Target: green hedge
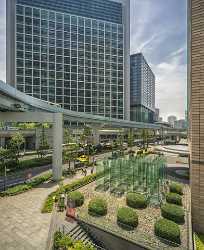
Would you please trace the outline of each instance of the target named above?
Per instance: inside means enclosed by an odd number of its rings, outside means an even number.
[[[107,214],[107,203],[104,199],[97,197],[95,198],[94,198],[89,202],[88,209],[88,213],[93,216],[103,216]]]
[[[129,228],[131,229],[137,227],[138,223],[138,216],[135,210],[131,208],[127,207],[122,207],[118,209],[117,216],[117,221],[120,226]]]
[[[155,223],[154,230],[155,230],[155,234],[159,237],[163,238],[169,241],[179,244],[181,243],[180,234],[180,229],[178,225],[176,223],[166,219],[160,219]]]
[[[100,177],[102,175],[100,174],[94,174],[87,176],[80,179],[72,182],[73,183],[68,184],[63,187],[65,192],[67,193],[75,190],[92,182],[96,180],[96,178]],[[51,213],[53,209],[54,201],[53,197],[57,198],[54,200],[58,200],[59,196],[59,189],[56,191],[51,193],[46,199],[43,205],[43,207],[41,211],[43,213]]]
[[[77,191],[72,191],[74,192],[70,192],[67,197],[67,198],[74,202],[75,206],[75,207],[79,207],[83,205],[84,201],[84,196],[81,192]]]
[[[50,179],[51,179],[52,175],[53,174],[49,173],[38,177],[33,178],[29,183],[25,184],[16,185],[16,186],[9,188],[5,191],[4,192],[0,192],[0,196],[13,196],[27,191],[41,184]]]
[[[183,185],[178,183],[174,183],[176,182],[172,183],[171,183],[169,187],[170,191],[170,192],[175,193],[182,195],[183,195]]]
[[[132,193],[128,193],[126,197],[126,202],[129,207],[136,208],[146,208],[147,206],[147,201],[146,197],[142,194],[131,192]]]
[[[170,193],[166,194],[166,200],[168,203],[175,204],[181,206],[182,206],[182,199],[181,195],[174,193]]]
[[[11,162],[7,164],[9,165],[7,166],[10,170],[10,172],[13,172],[23,170],[30,168],[32,168],[44,166],[48,165],[52,163],[52,159],[49,155],[49,157],[41,158],[36,158],[24,160],[20,160],[20,161],[17,165],[15,162]],[[1,170],[1,165],[0,168]]]
[[[180,206],[173,204],[169,204],[167,203],[161,206],[161,213],[164,218],[171,220],[177,223],[184,223],[185,219],[185,216],[184,209]]]

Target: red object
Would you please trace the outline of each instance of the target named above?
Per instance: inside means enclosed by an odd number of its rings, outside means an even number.
[[[75,212],[76,212],[75,208],[69,208],[68,206],[66,213],[67,218],[68,217],[75,218]]]

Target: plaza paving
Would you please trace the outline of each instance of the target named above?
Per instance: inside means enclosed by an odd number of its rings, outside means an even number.
[[[16,196],[1,198],[0,201],[0,250],[45,250],[46,245],[51,217],[51,214],[42,214],[41,209],[42,205],[48,194],[55,190],[58,186],[55,184],[44,184],[39,187],[25,193]],[[73,178],[71,179],[65,179],[64,184],[70,182]],[[74,178],[75,179],[82,177],[81,174],[77,174]]]

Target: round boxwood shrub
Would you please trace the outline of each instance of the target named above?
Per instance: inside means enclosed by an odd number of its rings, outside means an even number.
[[[180,206],[173,204],[169,204],[167,203],[161,206],[161,213],[164,218],[171,220],[177,223],[184,223],[185,219],[185,216],[184,209]]]
[[[107,203],[104,199],[97,197],[95,198],[94,198],[89,202],[88,209],[89,214],[93,216],[103,216],[107,214]]]
[[[124,227],[131,228],[131,229],[137,227],[138,223],[138,216],[136,212],[136,211],[131,208],[127,207],[122,207],[118,209],[117,216],[117,221],[120,226]]]
[[[74,202],[75,206],[75,207],[79,207],[83,205],[84,201],[84,196],[81,192],[77,191],[72,191],[74,192],[70,192],[67,197],[68,201],[69,199]]]
[[[178,225],[174,222],[166,219],[159,219],[155,224],[154,226],[155,234],[159,237],[163,238],[169,241],[179,244],[181,243],[180,234],[180,229]]]
[[[181,184],[177,183],[173,182],[175,183],[171,183],[169,187],[170,191],[170,192],[175,193],[182,195],[183,195],[183,186]]]
[[[146,197],[142,194],[131,192],[127,194],[126,198],[126,202],[129,207],[136,208],[146,208],[147,206],[147,201]]]
[[[179,194],[173,193],[168,193],[166,196],[166,201],[169,203],[178,205],[182,206],[182,198]]]

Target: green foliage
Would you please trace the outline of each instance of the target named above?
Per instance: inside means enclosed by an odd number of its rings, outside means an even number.
[[[196,249],[199,250],[203,250],[204,248],[204,235],[200,234],[195,234]]]
[[[161,213],[164,218],[171,220],[177,223],[184,223],[185,219],[185,216],[184,209],[180,206],[173,204],[169,204],[167,203],[161,206]]]
[[[178,183],[174,183],[176,182],[172,183],[171,183],[169,187],[170,191],[170,192],[175,193],[182,195],[183,195],[183,185]]]
[[[154,230],[155,230],[155,234],[159,237],[163,238],[171,242],[173,242],[179,244],[181,243],[180,236],[180,229],[178,225],[176,223],[166,219],[160,219],[155,223]]]
[[[125,227],[126,226],[132,228],[137,227],[138,223],[138,216],[136,212],[135,210],[134,212],[134,209],[127,207],[122,207],[118,209],[117,216],[117,220],[118,224]]]
[[[25,140],[23,136],[20,132],[15,133],[13,136],[12,136],[9,144],[9,148],[11,153],[11,159],[12,159],[18,164],[19,161],[20,151],[21,146],[25,143]]]
[[[82,241],[76,241],[72,240],[72,238],[67,235],[65,235],[60,232],[56,232],[54,236],[54,249],[59,250],[65,249],[74,250],[95,250],[95,248],[90,244],[85,245]]]
[[[89,202],[88,209],[89,214],[93,216],[103,216],[107,214],[107,203],[104,199],[97,197],[95,198],[94,198]]]
[[[76,207],[79,207],[83,205],[84,201],[84,196],[81,192],[77,191],[72,191],[74,192],[70,192],[67,197],[69,199],[73,201]]]
[[[146,208],[148,203],[146,197],[142,194],[131,192],[127,194],[126,198],[126,202],[129,207],[136,208]]]
[[[60,248],[64,249],[64,248],[68,249],[68,248],[73,246],[73,241],[69,236],[65,235],[60,232],[56,232],[54,235],[54,245],[55,249],[62,249]]]
[[[75,190],[92,182],[96,180],[100,175],[101,174],[94,174],[87,176],[73,182],[64,186],[64,190],[67,194],[68,193]],[[43,213],[51,213],[53,208],[54,202],[53,196],[54,197],[58,200],[59,194],[59,190],[57,190],[57,191],[50,194],[46,199],[44,203],[43,207],[41,211]]]
[[[40,137],[40,142],[39,147],[37,151],[37,152],[39,156],[39,157],[43,158],[45,155],[46,157],[47,151],[49,148],[48,139],[46,134],[45,133],[45,129],[46,127],[43,123],[42,128],[42,129]]]
[[[0,193],[0,196],[12,196],[17,195],[21,193],[25,192],[41,184],[50,179],[51,179],[52,175],[53,174],[49,173],[38,177],[33,178],[29,183],[25,184],[16,185],[16,186],[9,188],[5,191]]]
[[[7,168],[9,168],[11,172],[23,170],[30,168],[32,168],[44,166],[52,163],[52,161],[51,157],[47,157],[45,158],[35,158],[21,161],[17,164],[16,162],[10,161],[7,164]],[[0,165],[1,166],[1,162]],[[1,170],[1,167],[0,168]]]
[[[182,206],[182,198],[179,194],[173,193],[169,193],[167,194],[166,195],[166,201],[169,203],[178,205]]]
[[[134,134],[133,129],[129,129],[128,134],[128,146],[132,148],[134,144]]]

